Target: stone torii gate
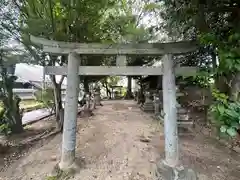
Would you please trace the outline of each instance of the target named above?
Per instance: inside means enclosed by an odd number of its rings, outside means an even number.
[[[41,45],[41,47],[44,52],[56,54],[68,54],[68,62],[67,67],[45,67],[45,74],[63,75],[67,75],[67,84],[64,120],[64,125],[62,143],[62,149],[61,160],[58,166],[62,169],[67,169],[73,165],[75,160],[76,131],[77,109],[77,99],[79,84],[79,75],[122,75],[126,76],[131,75],[163,75],[163,107],[165,115],[164,120],[165,146],[165,157],[164,164],[169,167],[173,168],[179,165],[179,152],[178,143],[177,120],[176,95],[175,74],[187,76],[191,76],[196,73],[196,67],[174,67],[173,54],[181,54],[196,50],[197,46],[196,42],[157,43],[129,44],[109,44],[111,45],[92,43],[74,43],[53,41],[31,36],[31,41],[35,44]],[[162,56],[163,63],[163,67],[158,67],[126,66],[126,55],[157,55]],[[117,56],[117,66],[80,66],[80,60],[78,54],[83,55],[90,55],[94,54],[103,55],[112,55]]]

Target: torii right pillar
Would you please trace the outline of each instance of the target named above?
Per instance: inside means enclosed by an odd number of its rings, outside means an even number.
[[[157,165],[156,175],[158,180],[196,180],[197,176],[193,170],[184,168],[180,163],[179,158],[179,145],[178,138],[177,115],[177,110],[176,91],[175,76],[173,58],[171,54],[167,54],[163,58],[163,99],[164,121],[164,126],[165,148],[165,159],[161,160]]]

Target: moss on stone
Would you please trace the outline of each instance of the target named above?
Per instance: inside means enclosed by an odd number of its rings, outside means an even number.
[[[51,174],[52,175],[47,176],[46,179],[47,180],[67,180],[74,176],[75,172],[76,171],[72,168],[68,169],[69,170],[64,170],[64,171],[60,169],[58,165],[56,165],[53,170]]]

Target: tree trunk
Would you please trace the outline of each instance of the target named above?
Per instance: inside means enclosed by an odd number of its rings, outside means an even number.
[[[90,89],[89,91],[89,83],[87,78],[85,76],[84,80],[83,85],[84,83],[84,89],[85,93],[89,93]]]
[[[209,27],[206,20],[206,17],[204,9],[205,3],[204,1],[199,1],[201,0],[197,1],[196,0],[198,8],[196,22],[196,26],[200,32],[205,32],[205,33],[209,31]]]
[[[24,129],[23,130],[22,120],[20,115],[17,115],[15,118],[15,124],[12,125],[11,130],[13,134],[17,134],[22,133]]]
[[[145,99],[144,95],[143,90],[141,85],[140,88],[138,92],[138,102],[136,103],[140,104],[144,104],[145,100]]]
[[[54,83],[54,91],[55,107],[55,111],[56,123],[57,121],[58,128],[62,130],[63,129],[63,125],[64,117],[63,119],[64,112],[63,112],[64,110],[62,105],[61,90],[61,84]]]
[[[13,90],[9,91],[9,95],[8,99],[9,103],[8,103],[9,105],[7,111],[7,118],[10,119],[11,119],[12,125],[11,123],[11,127],[10,127],[13,134],[17,134],[23,132],[22,117],[22,112],[20,112],[20,108],[19,106],[21,99],[17,97],[13,97],[13,92],[11,91]]]
[[[62,76],[58,84],[56,81],[56,76],[54,75],[50,75],[50,78],[53,84],[54,94],[54,102],[55,116],[58,128],[62,131],[63,129],[63,124],[64,118],[63,113],[64,115],[64,110],[62,104],[61,87],[61,85],[65,77],[66,76]],[[50,55],[50,62],[47,64],[50,66],[54,66],[57,61],[58,56],[56,55]],[[62,62],[58,65],[62,66],[63,65],[62,63],[67,61],[67,56],[62,56]]]
[[[217,53],[216,55],[215,50],[209,50],[212,52],[210,52],[212,60],[213,72],[215,73],[214,76],[214,83],[216,88],[222,93],[228,94],[229,96],[229,85],[226,83],[230,81],[227,80],[232,78],[230,77],[225,75],[219,74],[218,74],[216,69],[217,67]]]
[[[131,87],[132,89],[132,77],[130,76],[126,77],[128,78],[128,84],[127,89],[130,93],[132,91]]]
[[[22,123],[22,116],[20,112],[19,113],[19,108],[16,113],[14,119],[15,117],[15,124],[13,125],[11,129],[13,131],[11,132],[15,134],[22,133],[24,131]]]
[[[111,92],[106,84],[107,97],[108,95],[109,99],[113,99],[112,98],[111,96],[112,96]]]
[[[130,76],[126,77],[128,78],[128,83],[126,95],[125,94],[125,99],[133,99],[134,95],[133,97],[132,90],[132,77]]]
[[[239,101],[240,99],[240,72],[238,72],[234,75],[233,76],[231,84],[230,97],[232,101]]]
[[[140,99],[140,104],[144,104],[145,102],[145,97],[144,92],[143,88],[144,90],[142,82],[140,82],[140,97],[141,101]]]
[[[102,87],[105,87],[107,95],[108,98],[111,99],[111,92],[108,87],[107,81],[104,81],[102,85],[104,86]]]
[[[221,91],[223,91],[223,87],[222,86],[224,85],[222,85],[224,81],[221,79],[221,75],[220,77],[217,73],[216,75],[217,62],[216,53],[215,54],[214,50],[209,50],[211,51],[210,55],[211,53],[212,64],[213,68],[213,72],[215,73],[214,77],[214,81],[215,87]]]

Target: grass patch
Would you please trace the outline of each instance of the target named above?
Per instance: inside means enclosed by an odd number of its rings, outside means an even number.
[[[41,104],[43,104],[35,100],[22,100],[20,103],[20,108],[25,108],[37,106],[37,105]]]
[[[44,108],[45,106],[44,104],[35,100],[25,100],[21,102],[20,103],[20,108],[24,109],[25,112],[28,111],[39,109]]]
[[[48,180],[57,180],[57,176],[49,176],[45,179]]]
[[[30,111],[32,110],[44,108],[45,106],[44,104],[35,100],[22,100],[20,103],[20,108],[23,109],[25,110],[23,111]],[[3,108],[3,105],[4,104],[0,103],[0,112]]]
[[[55,165],[53,170],[53,174],[55,174],[51,176],[47,176],[46,179],[47,180],[67,180],[73,177],[74,177],[75,171],[75,170],[70,168],[68,171],[64,171],[60,169],[58,165]]]
[[[23,108],[25,112],[27,112],[33,110],[44,108],[45,106],[44,104],[35,100],[22,100],[20,103],[20,107],[22,110]]]

